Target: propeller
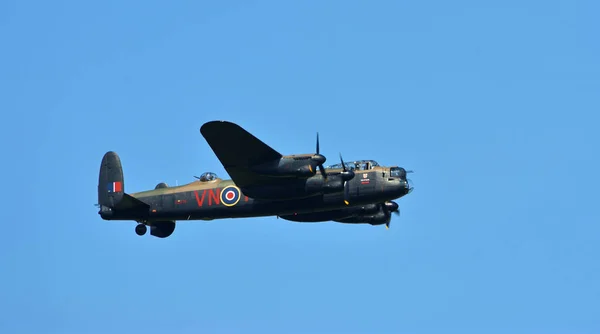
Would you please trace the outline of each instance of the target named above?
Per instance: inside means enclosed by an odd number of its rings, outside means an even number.
[[[413,183],[412,180],[407,178],[407,182],[409,187],[408,192],[409,193],[411,193],[414,189]],[[405,172],[407,173],[415,173],[411,170],[409,171]]]
[[[319,133],[317,132],[316,150],[316,154],[314,154],[311,158],[313,162],[316,162],[320,172],[323,178],[326,179],[327,177],[323,164],[326,160],[326,157],[321,154],[320,153],[319,137]]]
[[[344,190],[344,203],[349,206],[349,190],[348,181],[354,178],[355,174],[352,170],[347,170],[341,154],[340,152],[340,159],[343,169],[343,170],[340,174],[343,182]]]
[[[388,218],[390,218],[392,212],[398,216],[400,215],[399,207],[397,203],[393,201],[388,201],[384,203],[383,202],[382,208],[385,214]],[[391,219],[389,219],[388,220],[385,225],[386,225],[386,229],[389,229],[389,226]]]

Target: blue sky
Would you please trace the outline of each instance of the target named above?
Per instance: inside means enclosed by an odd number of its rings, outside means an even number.
[[[73,1],[8,1],[0,3],[0,108],[6,129],[0,133],[3,145],[3,240],[0,245],[0,332],[9,333],[296,333],[600,333],[600,215],[597,210],[600,85],[599,3],[595,1],[374,1],[252,1],[208,2],[106,1],[96,4]],[[94,208],[101,156],[110,149],[122,156],[127,192],[153,188],[158,182],[185,183],[206,170],[228,177],[198,130],[204,122],[217,119],[235,121],[284,154],[314,152],[316,131],[320,131],[321,151],[334,164],[340,151],[346,159],[374,159],[385,165],[397,164],[413,170],[414,192],[398,201],[402,216],[394,217],[390,228],[330,223],[304,224],[266,218],[180,223],[172,237],[164,240],[134,235],[134,222],[102,222]]]

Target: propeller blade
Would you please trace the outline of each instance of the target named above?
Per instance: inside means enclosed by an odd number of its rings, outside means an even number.
[[[401,215],[400,214],[399,209],[397,209],[390,212],[394,213],[397,216]],[[391,217],[390,220],[387,221],[385,225],[386,225],[386,229],[390,229],[389,228],[391,221]]]
[[[388,203],[384,203],[383,202],[382,209],[387,218],[387,220],[385,223],[386,230],[387,229],[389,229],[389,226],[391,221],[390,214],[391,216],[390,209],[387,204]]]
[[[340,154],[340,159],[342,166],[343,170],[341,174],[344,181],[348,181],[352,179],[355,175],[354,171],[350,170],[347,169],[342,157],[341,152]]]
[[[327,175],[323,166],[322,165],[321,163],[319,166],[318,164],[319,170],[321,174],[324,179],[327,179]]]
[[[316,153],[312,156],[312,160],[309,166],[309,168],[312,173],[316,173],[316,170],[312,171],[314,167],[318,167],[321,174],[324,179],[327,179],[327,175],[324,166],[323,168],[323,163],[327,160],[326,157],[321,154],[320,153],[319,133],[317,131],[316,149]]]
[[[389,227],[391,220],[391,213],[393,213],[398,216],[400,214],[399,209],[399,207],[397,203],[393,201],[389,201],[381,204],[383,205],[381,205],[383,211],[388,218],[389,220],[385,223],[386,227],[386,229],[389,229]]]
[[[344,181],[344,203],[347,205],[349,205],[349,189],[348,182],[346,181]]]
[[[317,132],[316,150],[316,153],[319,154],[320,152],[319,137],[319,133]]]
[[[348,183],[349,180],[353,179],[355,175],[354,171],[350,170],[350,171],[347,169],[342,157],[342,156],[340,152],[340,159],[342,166],[343,170],[340,176],[344,182],[343,187],[344,185],[344,203],[349,206],[349,200],[350,196],[349,191],[350,191]]]

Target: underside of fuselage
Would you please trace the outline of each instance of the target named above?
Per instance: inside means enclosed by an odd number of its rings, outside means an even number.
[[[352,224],[369,224],[374,225],[389,224],[391,213],[398,213],[398,203],[391,201],[386,202],[348,207],[340,209],[322,212],[316,212],[287,215],[281,215],[277,217],[287,220],[297,222],[322,222],[331,221]]]

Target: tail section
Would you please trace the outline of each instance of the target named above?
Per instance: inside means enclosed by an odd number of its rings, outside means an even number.
[[[148,214],[149,205],[130,195],[124,193],[124,179],[121,161],[118,155],[114,151],[109,151],[104,156],[101,163],[98,188],[98,204],[100,207],[100,214],[103,219],[129,219],[142,218]]]
[[[98,205],[110,208],[115,208],[118,203],[123,199],[124,193],[124,180],[122,166],[119,156],[114,151],[109,151],[104,156],[101,163],[98,188]]]

